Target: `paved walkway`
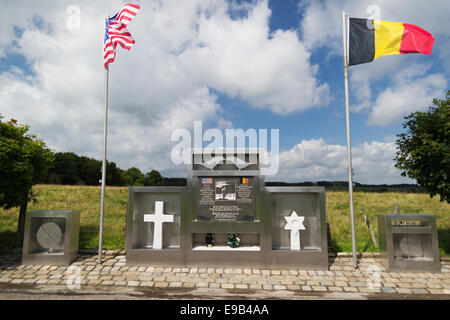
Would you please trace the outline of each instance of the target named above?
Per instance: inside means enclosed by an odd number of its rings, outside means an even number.
[[[20,264],[20,256],[0,256],[0,290],[3,298],[10,292],[21,289],[44,291],[49,288],[66,292],[98,292],[102,290],[127,294],[134,292],[146,292],[148,297],[163,297],[172,294],[181,297],[188,297],[187,293],[196,290],[203,298],[226,297],[227,292],[231,297],[302,298],[315,296],[329,298],[427,298],[450,299],[450,261],[441,261],[441,273],[399,273],[387,272],[375,255],[363,256],[359,262],[359,268],[355,270],[352,266],[352,258],[344,254],[330,259],[330,271],[301,270],[297,269],[276,270],[241,268],[168,268],[145,266],[127,266],[124,252],[106,251],[103,264],[97,265],[97,255],[82,255],[70,266],[36,266]]]

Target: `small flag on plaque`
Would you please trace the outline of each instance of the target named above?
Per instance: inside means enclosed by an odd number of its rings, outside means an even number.
[[[212,178],[210,177],[208,178],[202,178],[202,184],[212,184]]]
[[[249,179],[247,178],[242,178],[242,184],[248,184],[249,183]]]

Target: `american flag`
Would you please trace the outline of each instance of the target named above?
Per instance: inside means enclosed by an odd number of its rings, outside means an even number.
[[[118,43],[124,49],[130,50],[133,45],[135,41],[131,34],[127,30],[127,25],[136,15],[140,8],[140,6],[136,4],[125,4],[119,12],[111,18],[107,19],[106,20],[104,43],[104,65],[107,69],[108,64],[114,61],[116,52],[116,47]]]
[[[212,178],[202,178],[202,184],[212,184]]]

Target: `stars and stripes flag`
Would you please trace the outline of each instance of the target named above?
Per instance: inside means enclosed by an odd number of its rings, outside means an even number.
[[[131,34],[127,30],[127,25],[136,15],[140,8],[140,6],[136,4],[131,4],[129,3],[124,5],[120,11],[115,15],[112,18],[106,19],[105,26],[104,49],[104,65],[107,69],[108,64],[114,61],[116,53],[116,47],[118,43],[123,49],[130,50],[133,45],[135,41]]]
[[[210,177],[208,178],[202,178],[202,184],[212,184],[212,178]]]

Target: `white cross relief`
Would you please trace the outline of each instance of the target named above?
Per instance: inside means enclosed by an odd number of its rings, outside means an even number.
[[[162,227],[164,222],[174,222],[174,215],[165,215],[163,210],[163,206],[164,202],[162,201],[155,201],[155,214],[144,214],[144,222],[154,222],[153,239],[153,249],[162,249],[162,240],[163,242]]]
[[[305,217],[301,216],[298,216],[296,212],[294,211],[293,211],[290,216],[286,216],[284,217],[287,222],[284,228],[286,230],[290,230],[290,242],[291,250],[295,250],[299,251],[300,249],[300,235],[299,230],[305,230],[303,223]]]

